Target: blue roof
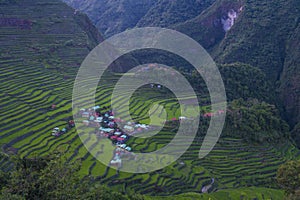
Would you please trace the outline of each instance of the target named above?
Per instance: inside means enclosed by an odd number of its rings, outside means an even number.
[[[92,108],[95,110],[101,108],[99,107],[101,106],[96,106]]]
[[[100,127],[99,130],[107,132],[113,131],[115,129],[107,128]]]

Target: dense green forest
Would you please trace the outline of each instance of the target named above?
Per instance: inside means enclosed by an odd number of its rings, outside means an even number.
[[[123,25],[118,26],[119,23],[134,22],[126,28],[152,26],[167,27],[183,32],[197,41],[210,52],[217,62],[222,64],[243,63],[260,69],[266,76],[265,80],[271,84],[268,87],[271,97],[276,93],[276,102],[284,119],[293,127],[299,122],[299,64],[296,59],[299,58],[299,21],[300,5],[297,0],[288,0],[290,1],[276,0],[275,2],[267,1],[237,0],[187,1],[183,2],[171,1],[140,1],[139,5],[148,2],[140,16],[132,20],[126,20],[121,16],[135,11],[135,5],[132,5],[130,1],[123,0],[120,4],[120,9],[114,9],[118,4],[114,4],[110,1],[101,1],[97,2],[89,1],[66,0],[64,1],[85,13],[89,16],[100,31],[104,33],[101,24],[100,19],[104,19],[105,23],[109,22],[115,27],[124,27],[120,30],[114,29],[113,33],[118,33],[126,29]],[[222,19],[226,19],[230,10],[235,11],[237,16],[232,27],[225,32],[223,29]],[[186,63],[182,63],[177,60],[171,66],[182,66],[186,67]],[[99,8],[102,3],[110,7],[110,9]],[[98,16],[99,12],[102,17]],[[165,57],[158,60],[166,59]]]
[[[10,173],[0,173],[0,181],[1,194],[0,199],[6,200],[15,199],[84,199],[99,199],[108,200],[113,199],[120,200],[124,199],[143,200],[142,196],[135,194],[126,195],[110,190],[109,188],[102,185],[95,185],[92,181],[92,177],[81,178],[78,174],[80,167],[80,163],[79,161],[75,163],[66,165],[64,157],[60,153],[56,152],[45,157],[22,158],[14,157],[9,158],[9,162],[13,162],[14,168]],[[6,155],[1,155],[1,158],[8,156]]]

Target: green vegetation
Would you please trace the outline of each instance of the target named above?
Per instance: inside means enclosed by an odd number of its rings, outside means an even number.
[[[280,186],[285,190],[287,199],[291,200],[295,200],[299,199],[300,195],[300,161],[298,160],[296,161],[290,161],[286,163],[279,167],[277,174],[277,181]]]
[[[297,0],[285,1],[286,0],[266,1],[268,0],[261,1],[245,0],[243,10],[235,24],[222,41],[217,45],[213,51],[214,56],[218,62],[225,63],[241,62],[249,64],[260,69],[265,73],[267,78],[272,82],[272,87],[268,91],[277,91],[277,102],[285,107],[286,112],[283,112],[290,125],[294,126],[300,120],[299,103],[299,73],[299,62],[295,61],[299,58],[299,17],[300,5]]]
[[[1,174],[1,180],[0,191],[1,189],[0,199],[6,200],[17,199],[73,199],[94,199],[109,200],[114,199],[118,200],[129,199],[143,199],[136,195],[130,195],[129,197],[113,191],[103,186],[93,184],[89,177],[82,179],[77,173],[80,168],[79,163],[73,164],[65,164],[65,159],[59,152],[54,154],[51,154],[45,157],[34,157],[29,159],[25,158],[22,159],[18,158],[13,158],[14,170],[9,173]]]
[[[275,97],[275,93],[269,90],[271,83],[267,80],[265,75],[261,70],[256,68],[252,66],[241,63],[233,63],[231,64],[226,64],[218,65],[224,84],[228,101],[241,98],[245,100],[252,98],[258,99],[260,101],[264,101],[272,104],[276,104]],[[197,91],[203,100],[208,100],[209,96],[205,83],[200,75],[194,70],[186,72],[181,69],[181,73],[192,83],[193,87],[197,89]]]
[[[203,0],[200,2],[196,0],[180,1],[173,1],[171,2],[167,0],[156,1],[154,0],[132,1],[125,0],[116,2],[112,0],[100,0],[93,2],[92,1],[88,2],[69,0],[63,0],[73,7],[80,10],[88,15],[95,25],[104,36],[108,37],[134,27],[149,26],[160,26],[167,27],[194,18],[211,5],[216,0]],[[117,9],[121,6],[122,10]]]
[[[156,26],[172,28],[184,33],[196,40],[210,52],[217,62],[230,65],[237,62],[252,66],[261,70],[265,77],[260,77],[271,84],[263,85],[263,90],[260,86],[253,90],[252,87],[241,88],[247,91],[246,96],[250,93],[255,93],[256,89],[260,90],[269,91],[270,93],[263,96],[267,99],[274,99],[274,97],[284,119],[293,127],[299,122],[300,116],[299,104],[300,100],[299,95],[299,62],[297,62],[300,54],[299,47],[299,42],[300,30],[299,21],[300,5],[297,0],[286,1],[282,0],[271,1],[265,0],[261,1],[245,0],[210,0],[200,1],[190,0],[186,2],[178,1],[139,1],[139,5],[133,5],[130,1],[124,0],[120,3],[124,8],[121,15],[118,9],[115,9],[118,5],[112,1],[100,1],[87,3],[82,1],[64,0],[72,6],[87,13],[99,30],[108,35],[120,32],[128,28],[148,26]],[[226,18],[228,13],[232,9],[237,12],[237,18],[232,28],[227,32],[223,31],[222,19]],[[112,27],[107,27],[107,20],[114,26]],[[133,14],[134,18],[128,18],[127,13]],[[177,62],[178,63],[172,65],[187,67]],[[251,79],[251,72],[247,76]],[[108,7],[98,5],[104,4]],[[230,90],[229,95],[231,99],[231,91]],[[152,58],[157,56],[147,56]],[[136,10],[140,11],[137,15]]]
[[[170,200],[174,199],[185,200],[195,199],[200,200],[221,200],[225,199],[228,200],[249,199],[253,199],[262,200],[267,199],[278,200],[282,200],[284,197],[284,192],[282,191],[266,188],[250,187],[248,188],[243,188],[231,190],[229,189],[222,190],[211,194],[206,194],[188,193],[180,195],[170,197],[152,198],[152,197],[148,199],[161,200],[163,199]],[[147,196],[145,199],[148,200]]]
[[[241,100],[235,100],[229,105],[228,109],[227,122],[225,130],[225,134],[231,135],[235,135],[235,137],[240,137],[249,142],[278,142],[284,138],[289,138],[289,127],[287,123],[281,119],[278,110],[272,105],[268,104],[264,102],[260,102],[256,99],[252,99],[245,101]]]
[[[0,90],[1,106],[0,127],[0,145],[6,154],[16,154],[21,157],[14,162],[5,154],[0,156],[0,185],[3,191],[2,199],[42,199],[47,197],[71,199],[82,198],[96,198],[109,199],[112,195],[120,198],[139,199],[148,198],[159,199],[174,195],[176,199],[242,199],[252,199],[283,198],[283,192],[275,182],[276,173],[279,166],[288,160],[299,159],[299,151],[290,140],[288,126],[281,118],[275,104],[277,100],[273,92],[269,93],[270,85],[264,68],[260,69],[253,63],[242,60],[227,60],[230,54],[238,53],[238,57],[249,52],[230,51],[234,46],[224,50],[225,55],[218,55],[220,60],[225,63],[232,63],[219,66],[227,90],[227,94],[230,101],[226,125],[225,129],[220,140],[211,153],[203,159],[198,159],[198,153],[210,119],[202,116],[200,126],[197,136],[188,150],[180,159],[164,169],[145,174],[131,174],[117,171],[102,164],[88,152],[74,129],[58,137],[51,136],[51,130],[55,127],[63,128],[72,117],[71,102],[72,88],[77,69],[86,55],[101,39],[97,31],[83,14],[78,13],[60,2],[41,0],[16,1],[2,0],[0,4],[6,6],[1,11],[3,17],[29,20],[33,23],[30,29],[23,29],[18,26],[0,26],[0,65],[0,75],[1,81]],[[165,115],[154,104],[159,104],[165,108],[168,119],[178,118],[180,114],[178,100],[166,89],[153,89],[146,86],[136,91],[131,100],[130,111],[135,121],[149,122],[148,110],[158,113],[157,122]],[[133,147],[133,152],[149,152],[157,150],[173,139],[179,122],[169,122],[160,133],[148,138],[130,138],[128,144]],[[102,106],[110,106],[110,96],[114,85],[122,74],[109,73],[99,85],[96,95],[96,103]],[[199,97],[201,114],[210,112],[210,101],[205,88],[198,75],[188,70],[182,70],[183,74],[199,89],[197,93]],[[202,187],[210,183],[213,177],[215,182],[210,190],[211,194],[200,194]],[[195,116],[194,105],[186,104],[184,108],[191,116]],[[100,142],[91,135],[87,135],[84,141],[92,144]],[[48,157],[51,152],[62,151],[63,158]],[[205,16],[215,12],[220,4],[215,4],[210,12],[206,11]],[[300,126],[295,126],[293,134],[297,134]],[[86,103],[83,97],[81,106],[85,107]],[[233,36],[229,36],[224,41],[231,41]],[[130,196],[139,193],[147,196]],[[246,1],[247,5],[252,5],[253,1]],[[118,103],[122,106],[122,99],[117,99]],[[213,1],[206,1],[205,7]],[[213,50],[217,53],[221,50],[217,48]],[[125,110],[120,109],[120,117]],[[218,33],[223,39],[224,33]],[[252,64],[242,64],[235,61]],[[186,97],[187,103],[190,97]],[[234,32],[234,27],[230,32]]]
[[[213,176],[216,180],[216,184],[212,190],[224,190],[228,188],[241,188],[245,187],[271,185],[276,188],[274,184],[274,179],[278,166],[288,158],[296,158],[298,150],[285,139],[280,145],[274,145],[270,142],[257,144],[246,143],[235,134],[223,137],[210,154],[205,158],[201,160],[197,158],[207,121],[203,120],[202,129],[192,145],[179,161],[164,169],[147,174],[139,175],[118,172],[105,166],[90,155],[82,144],[76,132],[72,130],[58,138],[52,137],[50,133],[53,127],[63,127],[71,114],[68,88],[64,88],[65,92],[53,91],[54,94],[59,92],[61,100],[57,102],[58,98],[52,98],[51,93],[46,94],[47,98],[43,101],[38,97],[45,95],[37,90],[31,90],[35,87],[33,83],[21,94],[28,106],[32,104],[31,108],[19,102],[5,107],[7,116],[11,116],[11,111],[17,106],[24,112],[23,118],[25,123],[18,125],[18,121],[0,127],[5,128],[0,141],[7,144],[6,152],[11,147],[16,148],[22,157],[33,157],[46,155],[58,149],[64,152],[68,164],[81,158],[82,164],[78,173],[81,178],[89,175],[95,177],[97,182],[108,186],[115,191],[127,194],[131,192],[153,195],[168,195],[179,194],[183,192],[199,192],[202,186],[208,183]],[[179,116],[177,101],[172,99],[169,93],[170,99],[165,99],[167,91],[146,87],[137,90],[132,99],[131,109],[133,116],[136,120],[147,120],[147,112],[155,102],[165,106],[170,118]],[[138,138],[131,138],[128,143],[137,152],[150,152],[165,145],[173,138],[174,133],[172,127],[152,137],[144,139]],[[109,106],[109,101],[112,85],[120,76],[111,75],[103,82],[99,88],[96,96],[98,105]],[[253,112],[261,111],[269,106],[259,104],[253,107]],[[43,108],[48,112],[32,112],[35,105]],[[10,90],[11,95],[17,95],[18,90]],[[58,106],[53,110],[48,108],[54,103]],[[264,117],[274,113],[271,108]],[[209,108],[202,107],[203,112],[209,112]],[[31,101],[31,95],[35,96],[36,101]],[[152,95],[150,100],[145,94]],[[191,105],[187,105],[185,109],[190,109]],[[19,132],[19,127],[24,127]],[[24,71],[24,67],[18,70]],[[28,67],[26,71],[32,69]],[[8,97],[7,102],[11,101]],[[18,67],[13,69],[17,71]],[[46,76],[42,74],[37,76]]]

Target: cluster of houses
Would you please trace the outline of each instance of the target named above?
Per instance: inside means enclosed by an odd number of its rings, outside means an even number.
[[[58,127],[53,128],[51,135],[52,133],[52,135],[57,137],[64,134],[68,132],[68,130],[69,130],[74,127],[75,127],[75,124],[73,120],[69,120],[68,123],[68,125],[61,129]]]
[[[132,122],[126,122],[120,118],[116,118],[112,110],[107,111],[102,113],[100,110],[100,106],[96,106],[88,109],[82,108],[78,113],[83,119],[83,125],[96,128],[96,135],[103,138],[107,138],[111,140],[116,146],[113,159],[111,161],[110,165],[115,165],[119,167],[121,166],[122,162],[121,158],[125,156],[131,155],[132,148],[126,144],[130,136],[135,134],[146,130],[150,130],[149,125]],[[121,125],[121,128],[118,126]]]
[[[107,111],[102,113],[99,105],[88,109],[83,108],[78,112],[79,117],[83,118],[82,122],[84,126],[94,127],[96,131],[95,133],[98,137],[103,138],[109,138],[116,147],[113,153],[114,153],[112,160],[110,161],[110,165],[117,166],[119,169],[122,165],[122,158],[127,157],[134,157],[134,153],[131,154],[132,148],[126,144],[130,136],[147,130],[151,130],[149,125],[132,122],[127,122],[119,118],[116,118],[112,110]],[[75,124],[73,120],[69,120],[67,126],[61,129],[56,126],[52,131],[52,135],[57,137],[63,134],[69,132],[67,131],[75,126]],[[225,112],[222,110],[218,110],[220,111],[205,113],[202,117],[210,117],[223,114]],[[170,121],[184,120],[188,119],[187,117],[181,116],[178,119],[174,118]]]
[[[225,111],[223,110],[219,110],[215,112],[209,112],[205,113],[202,115],[201,116],[205,118],[209,118],[215,116],[221,115],[225,113]],[[188,119],[190,119],[184,116],[181,116],[177,118],[172,118],[171,121],[175,121],[179,120],[179,121]]]

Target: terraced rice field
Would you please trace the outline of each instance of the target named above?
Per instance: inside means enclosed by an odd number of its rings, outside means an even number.
[[[197,158],[202,139],[201,134],[197,137],[189,149],[180,159],[164,169],[146,174],[134,174],[119,172],[105,166],[90,155],[74,129],[59,137],[51,136],[51,130],[55,127],[63,128],[72,116],[72,88],[78,67],[91,48],[96,45],[95,38],[90,38],[79,24],[88,25],[74,15],[72,9],[63,7],[60,3],[43,1],[28,1],[26,8],[22,9],[14,5],[5,7],[5,17],[30,19],[34,24],[31,30],[20,30],[15,27],[0,27],[0,81],[0,145],[4,152],[17,152],[21,157],[40,156],[46,155],[56,150],[65,151],[66,163],[82,160],[81,176],[92,175],[96,182],[104,183],[116,190],[123,192],[135,192],[152,195],[161,195],[178,194],[186,192],[200,192],[202,187],[210,182],[213,177],[216,182],[213,186],[213,190],[234,189],[241,187],[252,186],[272,185],[277,167],[286,160],[299,156],[299,151],[287,141],[277,145],[262,144],[257,146],[244,143],[241,139],[229,138],[222,138],[211,153],[203,159]],[[136,92],[131,101],[130,109],[135,120],[145,123],[149,122],[148,111],[154,103],[159,103],[164,106],[168,114],[167,119],[180,116],[178,103],[170,93],[166,96],[165,92],[153,90],[148,87]],[[167,129],[154,136],[146,139],[138,138],[131,138],[128,142],[135,152],[151,152],[168,143],[174,136],[174,130]],[[120,75],[109,75],[101,82],[96,94],[96,103],[103,107],[110,105],[110,94],[114,84]],[[0,169],[6,171],[13,167],[5,156],[0,156]],[[195,115],[193,105],[183,107],[191,116]],[[41,13],[40,8],[45,4],[50,8]],[[202,106],[201,112],[209,112],[209,106]],[[86,137],[85,142],[93,142],[92,137]],[[118,98],[118,103],[122,106],[122,99]],[[57,105],[55,109],[50,109],[53,104]],[[82,108],[86,105],[83,97]],[[158,116],[162,117],[163,113],[161,111]],[[204,102],[208,99],[203,97]],[[120,114],[125,111],[121,109]],[[101,149],[97,152],[101,153]]]
[[[0,143],[6,147],[16,148],[21,156],[45,155],[57,149],[66,152],[66,162],[72,162],[78,159],[82,160],[82,168],[80,172],[82,176],[91,175],[95,177],[95,181],[107,184],[112,188],[123,192],[134,191],[144,194],[155,195],[178,194],[185,192],[200,192],[203,185],[210,183],[211,177],[215,178],[214,190],[271,184],[278,166],[288,158],[298,156],[299,152],[288,142],[276,146],[268,145],[258,146],[244,143],[241,139],[227,138],[222,138],[211,153],[203,159],[197,158],[202,139],[199,135],[187,152],[176,162],[161,170],[145,174],[131,174],[116,171],[105,166],[90,155],[79,138],[75,129],[57,138],[50,135],[53,127],[64,127],[68,119],[72,116],[71,109],[71,97],[72,81],[54,73],[50,70],[24,66],[21,60],[6,60],[1,62],[1,77],[2,83],[0,87],[1,92]],[[138,98],[138,94],[132,99],[131,110],[136,118],[147,121],[147,111],[153,102],[159,102],[165,106],[171,118],[179,115],[176,101],[164,99],[164,94],[159,91],[150,90],[151,99],[147,102],[145,95]],[[174,134],[170,129],[149,138],[131,138],[128,143],[135,152],[150,152],[162,147],[172,139]],[[99,87],[97,94],[97,103],[103,106],[109,106],[110,93],[112,84],[106,84]],[[1,169],[9,170],[10,165],[5,165],[5,158],[1,163]],[[114,83],[117,77],[112,76],[104,82]],[[56,110],[50,108],[52,104],[57,104]],[[92,138],[87,137],[85,143]],[[149,90],[145,88],[144,92]]]
[[[10,169],[14,166],[13,165],[10,160],[8,156],[4,154],[0,154],[0,168],[3,172],[7,172],[11,170]]]
[[[211,194],[207,194],[189,193],[178,195],[170,197],[157,197],[154,199],[160,200],[164,199],[168,200],[177,199],[187,199],[208,200],[217,200],[224,199],[228,200],[245,199],[249,199],[266,200],[264,199],[280,200],[284,199],[284,192],[282,191],[271,189],[252,187],[248,187],[250,188],[243,188],[231,190],[230,189],[226,190],[219,191]],[[150,197],[149,200],[154,198]]]

